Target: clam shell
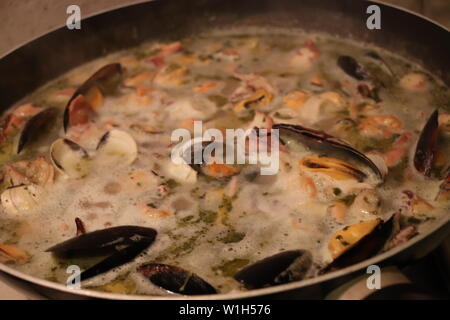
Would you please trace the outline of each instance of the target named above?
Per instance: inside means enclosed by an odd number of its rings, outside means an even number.
[[[68,139],[58,139],[51,145],[50,150],[50,157],[54,166],[58,171],[71,178],[77,179],[82,178],[87,175],[89,170],[90,164],[90,159],[88,154],[89,153],[76,143]]]
[[[138,150],[137,145],[134,139],[131,135],[126,132],[119,130],[111,130],[104,134],[97,145],[97,149],[96,160],[100,163],[117,165],[124,166],[130,165],[137,158]]]
[[[38,206],[44,195],[44,189],[37,185],[32,184],[30,185],[25,185],[15,186],[7,189],[1,194],[0,199],[3,207],[5,211],[8,215],[15,216],[19,217],[20,215],[29,213]]]

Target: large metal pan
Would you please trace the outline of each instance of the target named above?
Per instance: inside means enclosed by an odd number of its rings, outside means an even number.
[[[216,28],[227,28],[233,26],[258,26],[299,28],[309,31],[318,31],[375,45],[397,53],[419,63],[450,86],[450,34],[448,30],[419,15],[377,2],[348,0],[195,0],[187,1],[163,0],[125,7],[91,17],[82,21],[82,29],[73,31],[63,27],[44,36],[33,40],[0,59],[0,106],[3,110],[44,83],[79,65],[108,53],[134,46],[151,39],[170,40]],[[427,254],[441,243],[450,233],[450,213],[427,232],[414,238],[405,244],[363,262],[335,272],[304,281],[246,292],[223,295],[196,296],[195,299],[233,299],[259,296],[309,298],[319,297],[337,285],[363,272],[370,265],[406,264]],[[0,264],[0,270],[29,283],[45,288],[52,293],[68,294],[72,297],[78,296],[114,299],[167,299],[167,297],[154,297],[117,295],[86,290],[73,291],[64,286],[21,273],[5,265]],[[367,7],[374,4],[381,8],[381,30],[370,30],[366,28]]]

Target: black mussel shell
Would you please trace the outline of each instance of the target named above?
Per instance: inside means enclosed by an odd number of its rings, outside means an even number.
[[[353,57],[347,56],[339,56],[337,62],[338,66],[348,75],[360,81],[366,80],[370,78],[370,76],[365,67],[356,61]]]
[[[72,258],[76,257],[80,258],[110,254],[108,257],[84,271],[80,275],[80,280],[82,281],[98,275],[104,273],[131,261],[143,251],[151,245],[155,239],[157,233],[155,229],[135,226],[119,226],[83,234],[63,242],[46,250],[47,252],[51,252],[57,256],[64,258]]]
[[[233,276],[235,279],[240,282],[248,289],[255,289],[270,286],[283,284],[304,279],[307,273],[310,269],[312,265],[312,256],[310,252],[305,250],[291,250],[289,251],[285,251],[263,259],[251,265],[245,267]]]
[[[417,171],[421,173],[427,177],[431,177],[432,173],[432,168],[437,149],[438,135],[438,119],[439,113],[436,109],[431,115],[427,121],[419,137],[414,157],[414,165]]]
[[[46,250],[47,252],[51,252],[58,256],[67,257],[85,257],[102,255],[116,252],[118,247],[131,245],[142,241],[153,242],[156,237],[157,233],[155,229],[136,226],[119,226],[90,232],[70,239],[56,245]]]
[[[65,109],[63,119],[63,125],[66,132],[69,126],[69,121],[70,115],[69,108],[72,101],[80,95],[86,94],[91,88],[95,86],[105,95],[114,92],[118,85],[120,81],[123,71],[123,69],[120,63],[113,63],[104,66],[97,71],[78,88],[74,93],[67,103]]]
[[[279,129],[281,137],[284,134],[288,134],[296,138],[303,144],[314,150],[327,153],[327,151],[344,152],[367,166],[383,181],[384,177],[380,170],[368,157],[345,142],[324,132],[319,131],[298,125],[286,124],[275,124],[272,129]]]
[[[148,238],[142,238],[141,240],[123,248],[118,248],[115,253],[104,259],[98,263],[90,267],[84,271],[80,275],[80,280],[83,281],[93,277],[111,270],[124,264],[130,262],[138,256],[142,252],[151,245],[153,241]]]
[[[178,267],[165,264],[152,263],[143,265],[138,268],[138,272],[148,278],[153,284],[173,293],[176,293],[186,295],[194,295],[213,294],[217,293],[216,289],[204,280],[195,274]]]
[[[28,143],[39,138],[43,134],[47,131],[46,129],[51,123],[51,122],[55,117],[57,113],[57,108],[46,108],[33,116],[27,121],[19,136],[17,147],[17,155],[21,152]]]
[[[111,93],[115,90],[121,79],[121,76],[123,72],[123,69],[120,63],[113,63],[104,66],[97,71],[87,80],[84,83],[79,89],[79,93],[83,94],[93,86],[97,86],[101,90],[103,94],[107,94]]]
[[[391,237],[394,229],[394,216],[385,222],[381,223],[369,234],[364,237],[354,246],[335,259],[333,262],[320,271],[320,274],[322,274],[341,269],[358,263],[370,258],[380,252]]]

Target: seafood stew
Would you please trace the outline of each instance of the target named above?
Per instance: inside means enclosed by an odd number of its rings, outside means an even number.
[[[82,287],[114,293],[153,295],[189,295],[236,292],[298,281],[343,268],[400,245],[432,226],[448,213],[450,183],[449,166],[450,96],[448,88],[432,75],[418,66],[389,52],[321,34],[284,31],[235,30],[201,35],[170,43],[146,43],[139,47],[110,55],[75,69],[38,90],[13,107],[3,116],[1,134],[2,187],[0,217],[0,261],[28,274],[59,283],[67,283],[67,267],[74,265],[81,269]],[[279,132],[279,167],[276,175],[260,175],[260,164],[231,165],[213,162],[197,166],[174,163],[171,158],[173,130],[181,128],[193,132],[199,120],[203,129],[264,129]]]

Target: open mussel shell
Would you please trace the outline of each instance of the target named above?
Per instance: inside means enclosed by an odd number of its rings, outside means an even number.
[[[102,136],[97,146],[97,150],[96,157],[100,158],[106,164],[110,164],[121,165],[125,166],[130,164],[136,159],[138,152],[137,144],[132,136],[126,132],[119,130],[114,129],[114,130],[109,131]]]
[[[123,69],[120,63],[112,63],[102,67],[97,71],[87,80],[84,83],[79,89],[82,94],[92,86],[95,85],[101,90],[103,94],[110,94],[114,92],[121,80]]]
[[[138,272],[144,276],[155,285],[170,292],[185,295],[194,295],[213,294],[218,293],[214,287],[194,273],[187,271],[179,267],[165,264],[153,263],[143,265],[138,268]]]
[[[292,250],[288,251],[285,251],[263,259],[242,269],[234,275],[235,279],[240,282],[248,289],[253,289],[282,284],[302,280],[306,276],[312,265],[312,256],[310,252],[305,250]]]
[[[101,255],[111,253],[116,251],[117,247],[130,245],[141,241],[142,240],[153,242],[157,234],[156,230],[150,228],[135,226],[118,226],[91,232],[72,238],[56,245],[46,250],[46,252],[51,252],[58,256],[65,257],[85,257]]]
[[[100,93],[101,95],[105,95],[113,93],[117,87],[120,82],[123,73],[123,69],[120,63],[114,63],[103,66],[88,79],[77,89],[69,100],[64,111],[63,122],[64,129],[66,133],[70,125],[70,116],[71,118],[70,106],[73,100],[74,100],[81,95],[85,96],[93,92]]]
[[[384,177],[381,171],[374,162],[361,152],[357,150],[345,142],[337,138],[323,132],[297,125],[287,124],[275,124],[272,129],[278,129],[281,137],[286,134],[292,136],[301,143],[313,150],[322,153],[327,154],[331,152],[348,154],[352,158],[367,166],[383,181]]]
[[[50,150],[50,157],[55,168],[60,172],[72,178],[81,178],[87,175],[89,170],[90,163],[90,159],[87,151],[80,146],[76,143],[68,139],[58,139],[51,145]]]
[[[354,179],[361,183],[368,176],[356,167],[344,161],[338,159],[326,157],[308,156],[304,157],[300,160],[300,164],[303,169],[310,172],[319,172],[327,175],[337,180],[343,180]]]
[[[33,116],[27,121],[20,134],[18,138],[17,147],[17,153],[19,154],[24,148],[28,144],[33,141],[35,141],[42,135],[46,133],[46,129],[51,123],[51,122],[55,117],[57,113],[57,108],[46,108],[39,112]]]
[[[233,155],[233,160],[236,153],[237,148],[222,141],[195,141],[195,139],[188,143],[187,143],[182,152],[182,157],[186,164],[199,173],[216,179],[225,178],[238,174],[241,169],[238,165],[226,163],[227,159],[227,152]]]
[[[341,269],[361,262],[373,256],[382,250],[385,245],[390,238],[393,232],[394,222],[394,218],[392,217],[383,223],[380,219],[375,227],[371,229],[369,233],[363,236],[347,250],[346,250],[335,258],[330,264],[320,271],[321,274]]]
[[[181,154],[184,161],[188,164],[195,170],[200,173],[202,166],[206,160],[204,156],[205,154],[205,150],[212,150],[215,148],[218,150],[223,150],[225,144],[221,141],[203,141],[203,139],[194,139],[183,145]],[[223,157],[223,153],[216,155],[219,157]]]
[[[83,258],[110,254],[109,256],[81,273],[80,276],[81,281],[85,280],[111,270],[131,261],[152,244],[156,237],[157,233],[155,229],[136,226],[119,226],[83,234],[63,242],[46,250],[47,252],[51,252],[57,256],[63,258]]]
[[[417,171],[421,173],[427,177],[431,177],[432,173],[433,166],[433,162],[437,151],[438,133],[439,124],[438,121],[439,113],[436,109],[431,115],[427,121],[420,135],[418,140],[414,157],[414,165]]]

